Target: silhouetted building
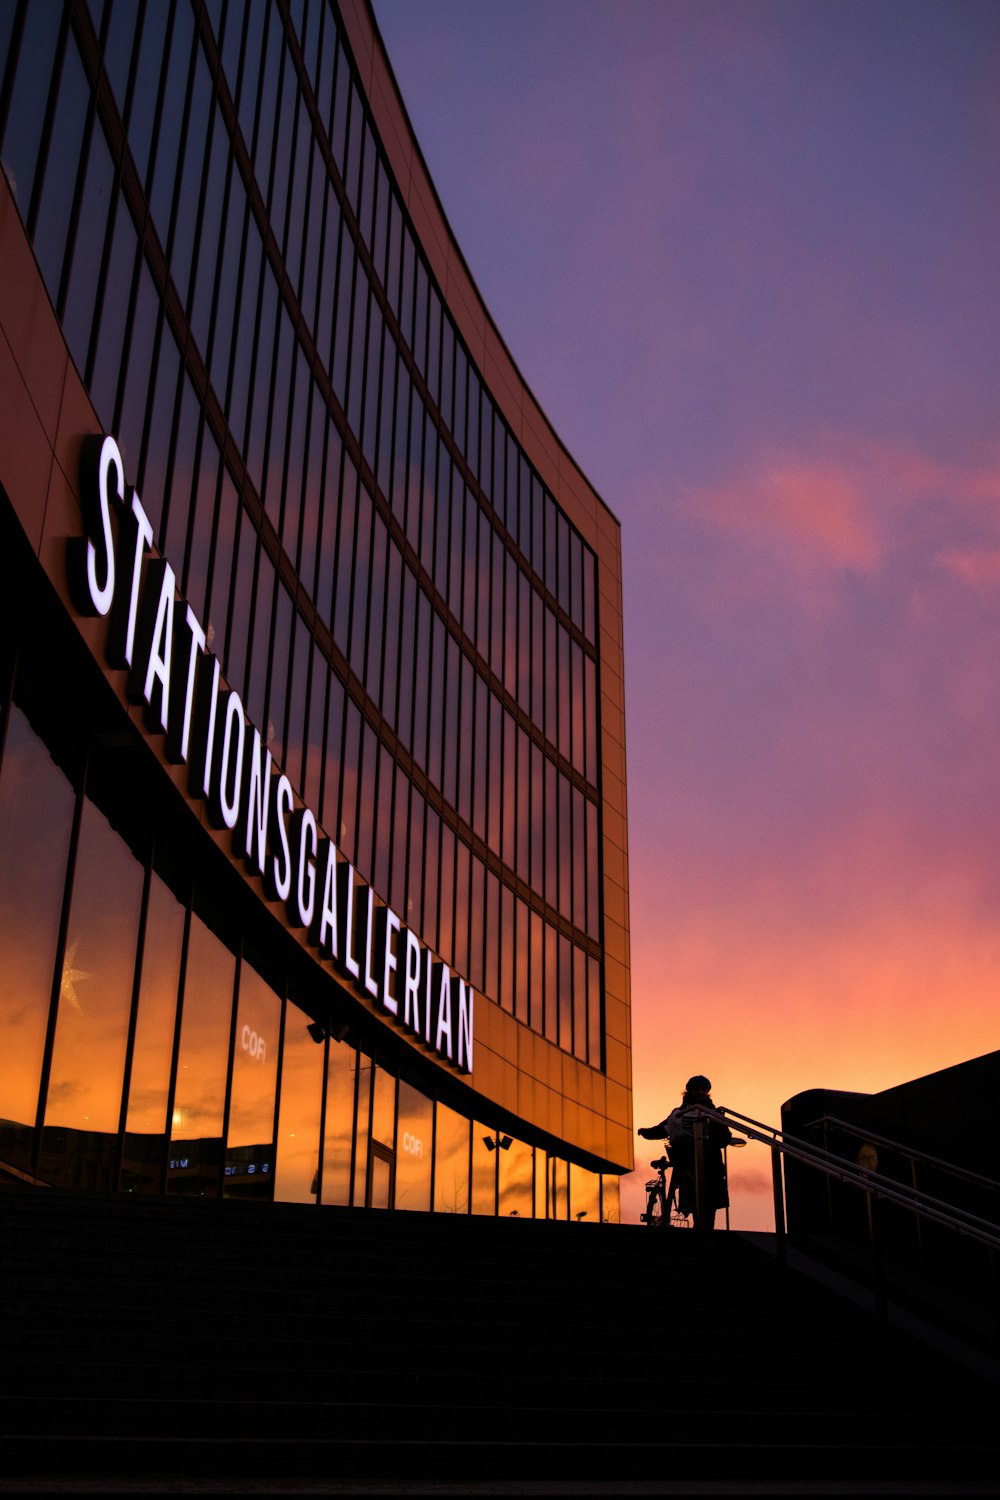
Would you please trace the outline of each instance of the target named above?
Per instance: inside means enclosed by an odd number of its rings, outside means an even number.
[[[873,1094],[817,1089],[806,1090],[782,1105],[782,1130],[907,1189],[914,1188],[943,1204],[961,1209],[991,1224],[1000,1224],[1000,1186],[996,1164],[996,1140],[1000,1117],[1000,1052],[994,1052]],[[867,1241],[870,1229],[864,1195],[856,1187],[846,1186],[786,1158],[785,1167],[789,1228],[794,1232],[846,1234]],[[901,1207],[882,1206],[883,1232],[898,1240],[917,1242],[915,1217]],[[925,1240],[929,1232],[926,1225],[919,1230]]]

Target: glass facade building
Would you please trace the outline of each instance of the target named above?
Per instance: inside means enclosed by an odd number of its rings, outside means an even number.
[[[618,1175],[631,1169],[628,901],[619,525],[560,444],[493,325],[444,219],[365,0],[8,0],[0,18],[0,1172],[40,1182],[106,1190],[217,1195],[431,1210],[615,1220]]]

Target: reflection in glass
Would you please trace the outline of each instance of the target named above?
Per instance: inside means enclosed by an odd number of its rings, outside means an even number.
[[[23,1168],[30,1166],[41,1068],[52,987],[55,954],[75,796],[71,786],[32,731],[23,713],[11,704],[0,773],[0,950],[5,957],[0,975],[0,1107],[0,1146],[4,1160]]]
[[[154,872],[151,879],[143,946],[142,973],[130,1072],[126,1127],[120,1182],[121,1189],[132,1192],[161,1192],[167,1135],[170,1074],[177,1007],[185,910]]]
[[[393,1208],[393,1173],[394,1163],[390,1155],[377,1145],[373,1145],[365,1203],[365,1207],[386,1209]]]
[[[601,1180],[600,1175],[570,1162],[569,1167],[569,1214],[574,1220],[595,1223],[600,1222],[601,1214],[601,1200],[600,1196]]]
[[[483,988],[488,996],[496,1001],[501,1001],[510,1009],[509,996],[501,997],[499,968],[500,964],[501,924],[500,884],[493,872],[488,870],[486,874],[484,911],[485,961]]]
[[[544,925],[544,939],[546,939],[546,972],[544,972],[544,986],[546,986],[546,1037],[551,1041],[559,1041],[559,970],[556,960],[556,931],[547,921]]]
[[[584,659],[582,650],[575,641],[571,645],[571,656],[570,660],[572,675],[571,704],[572,753],[571,757],[574,767],[583,774],[585,769],[584,730]]]
[[[374,820],[374,856],[372,882],[379,893],[387,900],[391,897],[389,872],[392,843],[393,795],[395,781],[393,760],[386,746],[380,745],[378,755],[378,779],[373,812]]]
[[[274,1191],[275,1202],[316,1202],[319,1190],[320,1127],[323,1083],[324,1047],[314,1041],[308,1030],[309,1017],[289,1000],[286,1007]]]
[[[354,1054],[352,1061],[357,1070],[357,1107],[353,1201],[357,1207],[366,1202],[366,1190],[368,1155],[368,1135],[371,1106],[372,1064],[371,1059],[363,1053]]]
[[[524,1142],[513,1139],[507,1149],[498,1150],[499,1164],[499,1204],[498,1211],[501,1216],[533,1217],[534,1150]],[[501,1141],[511,1138],[501,1135]]]
[[[374,1075],[371,1134],[372,1140],[384,1146],[391,1151],[395,1149],[395,1102],[396,1082],[395,1077],[389,1074],[380,1066],[375,1064]]]
[[[433,1207],[435,1212],[469,1213],[469,1167],[470,1121],[439,1102],[436,1106],[436,1122],[434,1152],[434,1192]]]
[[[53,25],[52,12],[46,7],[26,7],[19,59],[8,110],[7,126],[3,142],[3,166],[24,220],[28,219],[38,153],[45,115],[48,89],[40,86],[41,80],[50,80],[59,30],[58,25]]]
[[[472,1140],[472,1210],[473,1214],[495,1215],[497,1206],[497,1169],[498,1141],[502,1138],[500,1132],[477,1121],[473,1123]]]
[[[588,958],[587,962],[588,978],[588,1018],[589,1040],[589,1061],[593,1067],[603,1067],[604,1063],[602,1052],[603,1028],[603,1007],[602,1002],[600,965],[598,959]]]
[[[601,885],[599,873],[598,854],[598,821],[596,805],[588,800],[586,807],[587,914],[586,929],[589,935],[595,938],[600,937],[600,911]]]
[[[64,255],[89,93],[88,84],[75,43],[70,39],[64,54],[58,100],[48,150],[42,193],[35,212],[34,241],[35,254],[54,303],[57,295]]]
[[[42,1175],[71,1186],[111,1188],[112,1156],[120,1118],[126,1044],[131,1004],[143,879],[142,867],[89,798],[84,805],[60,990],[42,1144]],[[74,1131],[97,1139],[79,1139],[71,1153],[65,1149]]]
[[[568,1174],[569,1163],[559,1158],[550,1155],[549,1166],[548,1208],[550,1218],[565,1220],[568,1216],[569,1205]]]
[[[573,986],[572,947],[568,939],[560,934],[558,938],[558,990],[559,1012],[559,1043],[563,1050],[573,1051]],[[554,940],[549,946],[555,951],[556,945]],[[554,937],[552,929],[548,928],[549,933]]]
[[[223,1195],[270,1199],[274,1175],[274,1111],[281,1014],[280,999],[252,966],[244,962],[241,967],[236,1025],[233,1043],[233,1067],[223,1187]]]
[[[536,1148],[534,1154],[534,1213],[536,1218],[542,1219],[548,1217],[548,1199],[547,1188],[548,1182],[547,1153],[540,1148]]]
[[[354,1091],[356,1055],[353,1049],[330,1038],[329,1048],[322,1187],[321,1201],[325,1204],[348,1204],[350,1200],[350,1178],[354,1107]]]
[[[92,133],[84,196],[90,212],[81,215],[78,224],[62,319],[63,332],[78,369],[85,369],[95,305],[101,259],[103,254],[108,212],[112,195],[113,169],[110,152],[103,129],[96,121]],[[126,458],[128,472],[135,472],[135,465],[129,466]],[[131,425],[125,431],[131,434]]]
[[[609,1223],[620,1223],[620,1177],[606,1174],[601,1179],[602,1222]]]
[[[398,1111],[395,1208],[425,1211],[431,1208],[431,1184],[433,1107],[430,1099],[401,1079],[398,1088]]]
[[[234,955],[195,914],[191,916],[168,1166],[167,1192],[191,1195],[217,1196],[221,1168],[223,1120],[235,967]]]
[[[575,1055],[585,1061],[588,1059],[587,1004],[587,965],[586,954],[579,947],[574,947],[572,951],[574,969],[573,988],[573,1003],[574,1015],[573,1042]]]
[[[545,924],[537,912],[531,911],[530,916],[530,991],[529,995],[530,1009],[530,1022],[532,1029],[541,1034],[551,1034],[546,1029],[546,1014],[551,1015],[551,1006],[546,1007],[544,959]]]

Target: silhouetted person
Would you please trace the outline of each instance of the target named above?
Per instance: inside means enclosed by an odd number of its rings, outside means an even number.
[[[695,1075],[688,1080],[680,1103],[658,1126],[639,1128],[638,1135],[646,1139],[669,1139],[671,1165],[679,1174],[678,1206],[682,1213],[695,1214],[695,1229],[714,1229],[716,1210],[729,1206],[723,1151],[734,1139],[726,1126],[715,1120],[704,1119],[704,1176],[701,1212],[696,1213],[695,1190],[695,1147],[693,1106],[701,1105],[714,1110],[710,1082],[704,1075]]]

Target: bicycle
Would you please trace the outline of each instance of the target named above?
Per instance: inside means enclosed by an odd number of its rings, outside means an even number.
[[[640,1216],[640,1221],[652,1228],[690,1228],[692,1223],[692,1213],[681,1209],[681,1202],[694,1203],[694,1183],[692,1177],[672,1162],[668,1145],[664,1155],[650,1164],[657,1172],[657,1176],[646,1183],[647,1198],[645,1211]],[[666,1174],[669,1167],[670,1172],[669,1185]]]

